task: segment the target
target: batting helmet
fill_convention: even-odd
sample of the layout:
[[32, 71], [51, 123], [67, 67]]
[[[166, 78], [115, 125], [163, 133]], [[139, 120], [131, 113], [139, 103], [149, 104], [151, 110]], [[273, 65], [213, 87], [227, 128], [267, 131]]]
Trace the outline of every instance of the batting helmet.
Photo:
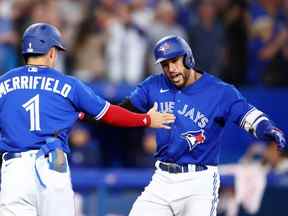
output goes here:
[[65, 50], [61, 37], [60, 31], [55, 27], [49, 24], [45, 23], [36, 23], [31, 25], [25, 30], [25, 31], [23, 35], [22, 42], [22, 53], [23, 55], [28, 54], [46, 54], [49, 50], [50, 48], [55, 47], [60, 50]]
[[182, 38], [178, 36], [172, 36], [167, 36], [159, 40], [156, 44], [154, 48], [154, 55], [156, 62], [156, 64], [169, 59], [172, 59], [176, 57], [183, 56], [183, 64], [186, 68], [190, 69], [194, 67], [195, 66], [195, 62], [192, 51], [190, 47], [186, 41]]

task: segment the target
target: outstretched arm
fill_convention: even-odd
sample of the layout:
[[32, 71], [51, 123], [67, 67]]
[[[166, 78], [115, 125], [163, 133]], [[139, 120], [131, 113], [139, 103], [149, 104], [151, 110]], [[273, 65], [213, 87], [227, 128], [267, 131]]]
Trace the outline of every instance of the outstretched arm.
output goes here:
[[[170, 129], [170, 128], [167, 124], [173, 123], [175, 121], [175, 117], [173, 114], [157, 112], [155, 106], [150, 109], [148, 113], [141, 114], [139, 113], [132, 112], [119, 106], [110, 104], [109, 108], [107, 110], [103, 116], [100, 120], [111, 125], [121, 127], [142, 127], [161, 128]], [[85, 114], [81, 112], [79, 115], [79, 118], [84, 118]]]
[[255, 108], [252, 108], [251, 110], [246, 113], [240, 122], [240, 127], [251, 133], [260, 140], [268, 142], [273, 141], [278, 145], [279, 149], [284, 149], [286, 144], [286, 141], [284, 133], [274, 125], [274, 124], [264, 113], [259, 110]]
[[225, 108], [228, 108], [225, 113], [228, 119], [235, 123], [240, 127], [252, 134], [257, 138], [265, 142], [269, 142], [273, 141], [278, 144], [279, 149], [283, 149], [286, 144], [285, 136], [283, 132], [275, 126], [275, 124], [269, 119], [267, 115], [252, 105], [247, 102], [247, 101], [236, 88], [232, 86], [232, 88], [227, 88], [226, 94], [225, 96], [226, 100], [225, 103], [229, 105]]

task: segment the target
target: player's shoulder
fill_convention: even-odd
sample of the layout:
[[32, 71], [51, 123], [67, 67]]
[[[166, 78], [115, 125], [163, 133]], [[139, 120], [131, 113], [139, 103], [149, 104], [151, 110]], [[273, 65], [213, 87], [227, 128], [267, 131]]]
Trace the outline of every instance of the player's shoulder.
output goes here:
[[158, 84], [164, 81], [165, 81], [165, 77], [164, 74], [160, 73], [161, 74], [154, 74], [150, 75], [139, 84], [144, 85], [153, 85]]
[[144, 78], [144, 82], [156, 82], [160, 80], [164, 79], [164, 77], [163, 73], [158, 73], [160, 74], [156, 73], [158, 74], [153, 74], [149, 75], [145, 80]]
[[0, 76], [0, 79], [1, 81], [7, 79], [12, 76], [23, 73], [25, 69], [25, 67], [23, 66], [19, 67], [18, 67], [11, 69], [5, 73]]
[[238, 91], [236, 87], [234, 85], [224, 81], [218, 77], [215, 76], [211, 74], [206, 73], [210, 80], [213, 86], [219, 90], [221, 90], [228, 93], [229, 92], [233, 92]]
[[46, 75], [51, 75], [56, 78], [59, 79], [63, 80], [68, 83], [72, 83], [71, 84], [79, 82], [79, 78], [78, 80], [76, 77], [69, 75], [63, 73], [58, 70], [53, 68], [49, 68], [48, 70], [48, 74]]

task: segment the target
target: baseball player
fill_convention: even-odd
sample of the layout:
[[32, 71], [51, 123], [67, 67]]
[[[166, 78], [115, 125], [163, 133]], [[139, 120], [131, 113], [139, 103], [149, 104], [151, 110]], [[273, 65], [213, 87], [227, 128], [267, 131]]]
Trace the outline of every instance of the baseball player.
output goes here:
[[58, 50], [65, 50], [59, 32], [54, 26], [44, 23], [37, 23], [28, 27], [23, 35], [22, 52], [26, 65], [9, 71], [0, 78], [0, 126], [1, 130], [0, 145], [0, 151], [5, 152], [3, 155], [0, 210], [0, 216], [74, 216], [74, 204], [67, 155], [69, 148], [67, 142], [69, 131], [77, 119], [81, 110], [97, 119], [113, 125], [127, 127], [138, 127], [143, 126], [169, 128], [166, 123], [173, 122], [175, 118], [172, 114], [158, 113], [153, 107], [148, 113], [142, 114], [134, 113], [120, 107], [111, 104], [98, 96], [88, 87], [80, 81], [70, 76], [66, 76], [54, 69], [55, 62]]
[[219, 175], [217, 170], [221, 141], [221, 134], [226, 123], [232, 122], [263, 141], [275, 141], [280, 149], [284, 147], [286, 143], [283, 132], [276, 128], [266, 115], [255, 107], [247, 102], [234, 87], [205, 72], [196, 69], [191, 49], [184, 39], [176, 36], [167, 36], [157, 42], [154, 48], [154, 55], [157, 63], [161, 64], [164, 74], [152, 75], [137, 86], [130, 96], [122, 103], [124, 107], [142, 112], [146, 112], [152, 105], [156, 103], [159, 111], [173, 113], [176, 117], [175, 123], [171, 125], [171, 130], [156, 129], [156, 136], [157, 147], [155, 155], [157, 160], [155, 172], [150, 183], [136, 200], [129, 215], [132, 216], [212, 216], [216, 216], [216, 209], [218, 201]]

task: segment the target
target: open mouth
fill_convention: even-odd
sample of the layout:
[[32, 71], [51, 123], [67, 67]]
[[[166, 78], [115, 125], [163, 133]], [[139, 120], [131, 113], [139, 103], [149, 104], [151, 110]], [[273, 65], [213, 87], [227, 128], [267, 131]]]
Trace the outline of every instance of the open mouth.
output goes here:
[[176, 76], [172, 76], [171, 79], [172, 82], [176, 83], [182, 80], [182, 78], [181, 74], [177, 74]]

